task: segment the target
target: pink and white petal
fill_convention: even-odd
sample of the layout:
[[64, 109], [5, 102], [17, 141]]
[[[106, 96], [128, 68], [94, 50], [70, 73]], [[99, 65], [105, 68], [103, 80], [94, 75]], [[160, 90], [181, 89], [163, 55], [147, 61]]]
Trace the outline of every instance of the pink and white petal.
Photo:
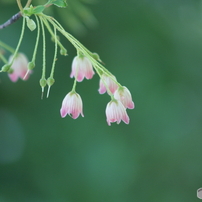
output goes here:
[[15, 72], [7, 75], [9, 76], [9, 77], [12, 82], [16, 82], [18, 79], [19, 78], [17, 74]]
[[86, 79], [91, 79], [95, 73], [94, 72], [92, 69], [87, 69], [86, 74], [85, 75]]
[[106, 92], [106, 88], [102, 82], [100, 80], [100, 85], [99, 90], [98, 90], [100, 94], [104, 94]]
[[83, 81], [84, 77], [84, 76], [83, 72], [79, 71], [77, 75], [77, 78], [76, 78], [78, 82], [79, 82]]
[[128, 115], [126, 114], [125, 113], [122, 117], [122, 119], [126, 124], [130, 124], [129, 123], [130, 120]]
[[74, 73], [72, 69], [70, 76], [70, 78], [73, 78], [74, 77]]
[[132, 97], [129, 90], [125, 87], [121, 87], [115, 91], [114, 95], [115, 99], [120, 100], [124, 106], [125, 107], [131, 109], [133, 109], [135, 106], [134, 102], [132, 101]]
[[70, 116], [74, 119], [77, 119], [79, 117], [80, 113], [81, 112], [77, 109], [75, 108], [73, 109], [72, 110], [71, 115], [73, 116]]
[[111, 81], [109, 87], [109, 88], [112, 93], [113, 95], [116, 90], [117, 90], [118, 86], [114, 81]]
[[61, 107], [60, 112], [62, 118], [66, 117], [67, 113], [68, 113], [67, 110], [68, 109], [62, 108]]
[[135, 107], [135, 105], [133, 101], [132, 100], [129, 104], [128, 102], [127, 108], [130, 109], [134, 109]]
[[85, 71], [85, 75], [86, 79], [91, 79], [95, 73], [93, 70], [93, 67], [89, 59], [85, 57], [84, 60]]

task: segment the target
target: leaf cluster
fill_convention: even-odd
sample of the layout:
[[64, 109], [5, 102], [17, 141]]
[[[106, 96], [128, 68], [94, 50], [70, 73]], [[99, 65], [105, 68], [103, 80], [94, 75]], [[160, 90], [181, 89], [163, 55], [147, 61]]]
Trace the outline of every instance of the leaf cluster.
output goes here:
[[28, 8], [24, 9], [24, 11], [23, 11], [25, 15], [29, 16], [42, 13], [45, 9], [46, 8], [52, 5], [54, 5], [61, 8], [65, 8], [67, 5], [67, 4], [66, 0], [50, 0], [44, 5], [40, 5], [35, 7], [31, 6]]

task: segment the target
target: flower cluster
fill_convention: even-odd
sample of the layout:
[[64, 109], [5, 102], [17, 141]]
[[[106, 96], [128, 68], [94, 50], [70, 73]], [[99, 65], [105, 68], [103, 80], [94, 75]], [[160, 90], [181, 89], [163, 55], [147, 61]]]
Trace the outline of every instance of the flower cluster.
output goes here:
[[[112, 122], [117, 122], [118, 125], [121, 121], [121, 120], [127, 124], [129, 123], [129, 118], [127, 114], [126, 109], [131, 109], [135, 108], [130, 91], [125, 87], [120, 85], [116, 80], [115, 76], [103, 73], [100, 78], [100, 86], [98, 90], [100, 94], [104, 94], [106, 91], [111, 96], [112, 100], [107, 104], [106, 111], [106, 116], [108, 125], [111, 125]], [[83, 108], [82, 100], [79, 94], [73, 90], [67, 94], [63, 100], [60, 112], [63, 119], [68, 113], [74, 119], [78, 118], [79, 114], [83, 116], [83, 111], [82, 106]], [[72, 70], [70, 76], [75, 78], [75, 80], [81, 82], [84, 78], [91, 79], [95, 73], [93, 69], [93, 66], [88, 58], [83, 56], [76, 56], [73, 61], [72, 66]]]
[[[49, 94], [50, 88], [55, 82], [54, 77], [55, 64], [57, 59], [58, 47], [60, 48], [60, 55], [67, 55], [67, 51], [59, 40], [57, 33], [58, 32], [63, 35], [66, 39], [70, 41], [77, 51], [77, 56], [73, 59], [70, 77], [75, 79], [72, 89], [65, 97], [62, 102], [60, 113], [63, 119], [68, 113], [73, 119], [77, 119], [79, 115], [84, 116], [83, 111], [83, 105], [81, 97], [76, 91], [77, 82], [81, 82], [85, 79], [92, 79], [96, 72], [100, 78], [98, 93], [102, 94], [107, 93], [111, 98], [111, 99], [106, 108], [106, 119], [109, 126], [114, 122], [118, 124], [122, 121], [128, 124], [129, 122], [129, 117], [126, 111], [127, 108], [132, 110], [135, 106], [130, 91], [119, 83], [114, 75], [110, 72], [101, 64], [102, 62], [98, 54], [91, 52], [86, 48], [76, 39], [71, 35], [65, 31], [61, 24], [52, 17], [45, 15], [43, 12], [46, 7], [53, 5], [61, 7], [66, 7], [66, 0], [50, 0], [44, 5], [34, 7], [29, 3], [32, 1], [28, 1], [27, 5], [23, 9], [20, 0], [18, 1], [20, 12], [17, 17], [23, 17], [22, 29], [18, 44], [15, 50], [13, 49], [6, 44], [0, 41], [0, 60], [5, 63], [0, 72], [7, 72], [12, 82], [16, 82], [20, 78], [24, 80], [28, 79], [35, 65], [36, 55], [39, 43], [40, 34], [42, 33], [43, 56], [42, 73], [40, 81], [40, 85], [42, 89], [42, 96], [46, 86], [48, 85], [47, 98]], [[27, 23], [27, 27], [32, 31], [37, 30], [37, 34], [36, 41], [33, 53], [32, 59], [29, 63], [27, 58], [23, 53], [19, 53], [19, 48], [22, 41], [25, 29], [25, 23]], [[55, 48], [50, 76], [46, 78], [46, 38], [45, 27], [51, 36], [55, 45]], [[11, 52], [11, 56], [7, 61], [3, 54], [5, 50]], [[36, 22], [30, 18], [31, 15], [35, 16]], [[4, 25], [0, 27], [6, 27]]]

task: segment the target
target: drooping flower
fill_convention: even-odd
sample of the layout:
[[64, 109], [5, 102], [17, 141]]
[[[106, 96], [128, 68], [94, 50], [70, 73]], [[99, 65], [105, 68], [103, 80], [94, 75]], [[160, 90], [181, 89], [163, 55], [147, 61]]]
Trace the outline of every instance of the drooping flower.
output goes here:
[[[28, 79], [31, 72], [30, 70], [27, 75], [25, 74], [27, 73], [28, 69], [27, 67], [28, 65], [28, 60], [26, 56], [22, 53], [18, 53], [11, 66], [11, 68], [13, 71], [13, 72], [8, 74], [8, 75], [12, 82], [16, 82], [19, 78], [26, 80]], [[12, 54], [9, 58], [9, 64], [12, 61], [13, 57], [13, 56]], [[26, 75], [26, 77], [24, 76]]]
[[129, 124], [129, 118], [127, 114], [126, 109], [123, 105], [119, 100], [113, 100], [111, 101], [107, 104], [106, 111], [107, 122], [110, 127], [112, 121], [113, 122], [117, 122], [118, 125], [121, 121], [121, 120], [125, 122], [127, 124]]
[[136, 106], [135, 105], [133, 101], [132, 102], [132, 97], [130, 92], [124, 85], [123, 87], [119, 87], [115, 92], [114, 94], [114, 98], [121, 101], [125, 108], [132, 109]]
[[114, 80], [113, 80], [108, 76], [104, 74], [102, 74], [99, 85], [99, 90], [98, 90], [100, 94], [103, 94], [107, 91], [106, 86], [106, 84], [113, 95], [114, 93], [118, 87], [117, 83], [115, 83], [116, 79], [116, 77], [114, 76], [112, 76]]
[[83, 57], [77, 56], [73, 59], [72, 66], [72, 70], [70, 76], [71, 78], [75, 77], [79, 83], [80, 82], [83, 81], [84, 78], [89, 79], [91, 79], [95, 73], [93, 70], [93, 67], [90, 61], [87, 57]]
[[81, 114], [82, 117], [84, 117], [83, 112], [83, 107], [82, 100], [80, 96], [80, 95], [75, 92], [71, 92], [67, 94], [63, 100], [62, 105], [60, 111], [61, 117], [64, 118], [67, 114], [71, 116], [74, 119], [79, 118], [77, 117]]

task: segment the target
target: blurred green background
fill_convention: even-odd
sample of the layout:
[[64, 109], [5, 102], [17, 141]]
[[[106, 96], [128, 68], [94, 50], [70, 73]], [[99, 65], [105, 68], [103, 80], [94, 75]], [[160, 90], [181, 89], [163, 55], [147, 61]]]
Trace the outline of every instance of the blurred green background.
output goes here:
[[[120, 83], [130, 89], [136, 106], [135, 110], [127, 110], [130, 117], [130, 124], [114, 124], [110, 127], [106, 124], [105, 109], [110, 99], [108, 95], [99, 95], [98, 90], [99, 79], [97, 75], [90, 81], [85, 80], [77, 85], [77, 92], [81, 95], [84, 105], [84, 112], [85, 118], [79, 117], [76, 121], [68, 117], [62, 119], [59, 112], [63, 98], [72, 88], [73, 80], [69, 78], [72, 60], [76, 53], [73, 47], [61, 36], [61, 40], [68, 50], [68, 57], [59, 56], [56, 64], [55, 77], [56, 82], [51, 89], [50, 98], [41, 100], [41, 89], [38, 82], [41, 77], [42, 57], [42, 47], [38, 51], [36, 68], [28, 81], [11, 82], [5, 72], [0, 74], [0, 202], [143, 202], [147, 201], [158, 202], [188, 202], [200, 201], [196, 196], [196, 190], [202, 186], [202, 88], [202, 0], [125, 0], [100, 0], [89, 5], [90, 0], [81, 1], [68, 0], [69, 7], [61, 14], [58, 9], [48, 11], [64, 25], [67, 30], [75, 36], [90, 50], [98, 53], [108, 69], [115, 75]], [[0, 31], [0, 39], [14, 48], [16, 45], [20, 34], [22, 19], [9, 27]], [[0, 0], [0, 23], [4, 22], [19, 10], [14, 1]], [[36, 31], [31, 33], [27, 28], [20, 51], [24, 52], [31, 59], [36, 37]], [[54, 46], [47, 36], [47, 76], [49, 73], [52, 62]], [[78, 11], [76, 3], [85, 7]], [[87, 9], [82, 17], [78, 15]]]

